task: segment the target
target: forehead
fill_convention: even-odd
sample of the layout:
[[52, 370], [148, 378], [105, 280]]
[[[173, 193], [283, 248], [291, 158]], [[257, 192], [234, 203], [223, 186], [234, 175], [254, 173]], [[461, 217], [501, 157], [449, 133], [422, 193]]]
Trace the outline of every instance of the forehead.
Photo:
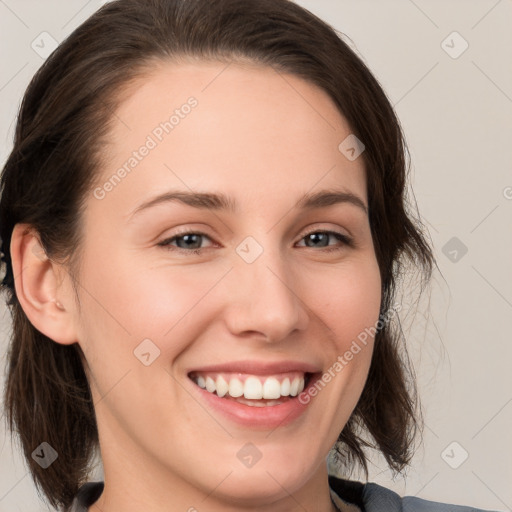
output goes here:
[[237, 184], [243, 185], [247, 197], [258, 195], [263, 185], [267, 193], [299, 195], [315, 187], [316, 182], [323, 186], [342, 185], [366, 198], [365, 172], [362, 157], [350, 162], [338, 149], [339, 144], [351, 133], [350, 127], [326, 92], [314, 85], [294, 75], [282, 73], [270, 67], [245, 63], [225, 63], [213, 61], [156, 62], [153, 69], [130, 86], [113, 117], [100, 182], [107, 180], [120, 168], [125, 168], [123, 180], [108, 195], [112, 201], [121, 195], [132, 203], [146, 193], [161, 192], [163, 187], [190, 189], [222, 188], [235, 194]]

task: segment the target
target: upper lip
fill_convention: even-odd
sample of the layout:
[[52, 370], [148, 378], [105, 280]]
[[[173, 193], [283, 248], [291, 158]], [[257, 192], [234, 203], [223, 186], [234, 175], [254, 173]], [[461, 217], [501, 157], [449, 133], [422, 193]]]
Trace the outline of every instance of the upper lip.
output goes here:
[[257, 375], [268, 375], [291, 372], [316, 373], [322, 371], [316, 366], [306, 362], [288, 360], [269, 362], [265, 362], [245, 360], [246, 361], [236, 361], [193, 368], [188, 373], [196, 372], [241, 373]]

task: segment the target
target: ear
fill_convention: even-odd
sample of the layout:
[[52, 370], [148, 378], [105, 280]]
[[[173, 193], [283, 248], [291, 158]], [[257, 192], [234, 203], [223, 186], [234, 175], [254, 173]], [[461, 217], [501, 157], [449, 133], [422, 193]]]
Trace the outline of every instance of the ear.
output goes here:
[[73, 309], [75, 305], [69, 286], [63, 286], [70, 281], [69, 274], [58, 264], [48, 258], [41, 244], [33, 227], [27, 224], [17, 223], [13, 230], [10, 249], [14, 278], [16, 295], [26, 315], [33, 326], [42, 333], [56, 342], [62, 344], [72, 344], [78, 341], [74, 321]]

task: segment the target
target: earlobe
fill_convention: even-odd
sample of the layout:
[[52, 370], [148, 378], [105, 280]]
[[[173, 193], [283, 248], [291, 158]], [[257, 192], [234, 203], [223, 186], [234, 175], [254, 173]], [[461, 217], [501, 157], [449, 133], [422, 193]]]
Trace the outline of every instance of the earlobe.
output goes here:
[[74, 304], [67, 288], [59, 280], [60, 265], [48, 258], [33, 227], [27, 224], [17, 223], [13, 230], [10, 249], [15, 285], [16, 295], [26, 315], [33, 326], [48, 337], [61, 344], [71, 344], [77, 341], [72, 308]]

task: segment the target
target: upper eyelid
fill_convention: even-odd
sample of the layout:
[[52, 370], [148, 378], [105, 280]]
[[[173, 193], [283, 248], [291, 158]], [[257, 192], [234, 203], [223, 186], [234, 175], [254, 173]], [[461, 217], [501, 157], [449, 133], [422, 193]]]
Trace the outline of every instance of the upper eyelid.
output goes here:
[[[303, 240], [307, 236], [314, 233], [321, 232], [332, 234], [337, 234], [342, 236], [346, 238], [350, 241], [353, 241], [353, 236], [339, 231], [337, 229], [331, 228], [314, 227], [307, 230], [301, 234], [299, 241]], [[185, 229], [184, 231], [175, 233], [171, 236], [166, 237], [158, 244], [164, 244], [162, 243], [173, 241], [178, 238], [188, 235], [198, 235], [203, 236], [211, 240], [215, 244], [213, 238], [207, 233], [198, 229], [197, 230], [191, 229]], [[208, 249], [206, 247], [200, 249]], [[187, 249], [182, 249], [187, 251]]]
[[[336, 226], [338, 227], [322, 226], [318, 226], [318, 224], [335, 224], [335, 222], [327, 222], [314, 222], [310, 224], [306, 227], [301, 229], [302, 237], [312, 232], [321, 231], [327, 231], [338, 232], [348, 237], [353, 238], [351, 231], [346, 227]], [[196, 227], [198, 228], [190, 227], [177, 227], [178, 231], [175, 233], [165, 238], [170, 238], [188, 234], [201, 234], [210, 237], [207, 231], [212, 228]], [[205, 224], [199, 223], [203, 226]], [[214, 234], [210, 236], [217, 236]], [[217, 230], [211, 230], [215, 232]]]

